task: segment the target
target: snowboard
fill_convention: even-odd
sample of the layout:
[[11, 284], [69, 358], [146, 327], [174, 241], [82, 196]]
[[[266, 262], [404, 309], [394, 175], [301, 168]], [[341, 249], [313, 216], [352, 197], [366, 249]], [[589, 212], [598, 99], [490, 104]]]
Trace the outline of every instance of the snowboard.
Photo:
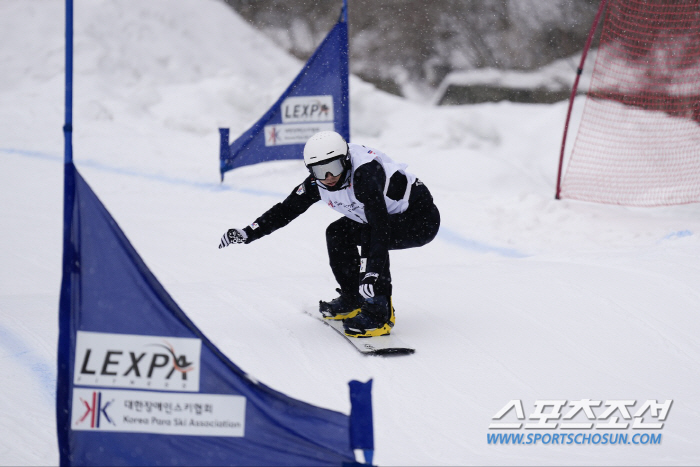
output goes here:
[[407, 345], [399, 338], [393, 334], [384, 336], [357, 338], [345, 335], [342, 320], [327, 320], [322, 318], [318, 312], [313, 313], [308, 310], [303, 312], [330, 327], [356, 348], [359, 352], [365, 355], [384, 356], [393, 356], [414, 354], [415, 349]]

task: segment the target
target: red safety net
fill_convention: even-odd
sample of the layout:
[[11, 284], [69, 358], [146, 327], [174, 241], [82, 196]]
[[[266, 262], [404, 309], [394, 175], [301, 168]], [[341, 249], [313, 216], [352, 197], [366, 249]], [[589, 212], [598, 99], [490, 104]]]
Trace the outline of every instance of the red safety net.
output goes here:
[[700, 202], [700, 0], [608, 0], [600, 43], [579, 129], [561, 188], [560, 197], [597, 202], [637, 206], [653, 206]]

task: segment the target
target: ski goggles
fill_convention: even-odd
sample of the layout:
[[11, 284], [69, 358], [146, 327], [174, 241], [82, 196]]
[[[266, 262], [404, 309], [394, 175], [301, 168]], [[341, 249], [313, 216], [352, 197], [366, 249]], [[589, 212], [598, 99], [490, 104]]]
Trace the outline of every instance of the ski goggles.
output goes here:
[[326, 178], [326, 174], [329, 173], [333, 176], [338, 176], [343, 173], [344, 167], [342, 160], [345, 156], [340, 156], [339, 158], [333, 159], [329, 161], [316, 164], [309, 167], [309, 169], [314, 177], [319, 180], [323, 180]]

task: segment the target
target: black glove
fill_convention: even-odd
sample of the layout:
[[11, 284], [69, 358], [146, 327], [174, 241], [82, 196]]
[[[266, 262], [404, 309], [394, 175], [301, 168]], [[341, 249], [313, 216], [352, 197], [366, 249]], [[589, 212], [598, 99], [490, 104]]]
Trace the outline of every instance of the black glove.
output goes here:
[[236, 244], [245, 243], [247, 236], [246, 231], [239, 229], [229, 229], [222, 237], [220, 244], [218, 248], [221, 249], [226, 247], [233, 243]]
[[363, 278], [360, 283], [359, 292], [365, 299], [369, 299], [374, 297], [374, 286], [376, 283], [379, 275], [378, 273], [368, 272]]

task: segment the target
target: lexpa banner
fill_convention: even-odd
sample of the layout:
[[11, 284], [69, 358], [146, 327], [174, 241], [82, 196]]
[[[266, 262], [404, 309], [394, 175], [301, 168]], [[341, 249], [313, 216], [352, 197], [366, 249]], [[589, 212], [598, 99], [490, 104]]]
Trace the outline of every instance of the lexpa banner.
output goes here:
[[225, 172], [238, 167], [266, 161], [302, 158], [303, 145], [315, 133], [328, 130], [337, 131], [349, 142], [348, 60], [347, 6], [344, 0], [341, 14], [338, 21], [288, 88], [264, 116], [230, 145], [228, 129], [221, 129], [220, 168], [222, 179]]
[[[148, 269], [116, 223], [71, 163], [66, 163], [63, 278], [60, 298], [57, 406], [57, 423], [61, 465], [199, 465], [340, 465], [354, 462], [350, 417], [294, 400], [251, 379], [215, 347], [187, 317]], [[363, 426], [371, 434], [371, 412], [360, 408], [354, 410], [370, 420], [354, 420], [352, 426]], [[357, 448], [368, 449], [366, 441]]]

